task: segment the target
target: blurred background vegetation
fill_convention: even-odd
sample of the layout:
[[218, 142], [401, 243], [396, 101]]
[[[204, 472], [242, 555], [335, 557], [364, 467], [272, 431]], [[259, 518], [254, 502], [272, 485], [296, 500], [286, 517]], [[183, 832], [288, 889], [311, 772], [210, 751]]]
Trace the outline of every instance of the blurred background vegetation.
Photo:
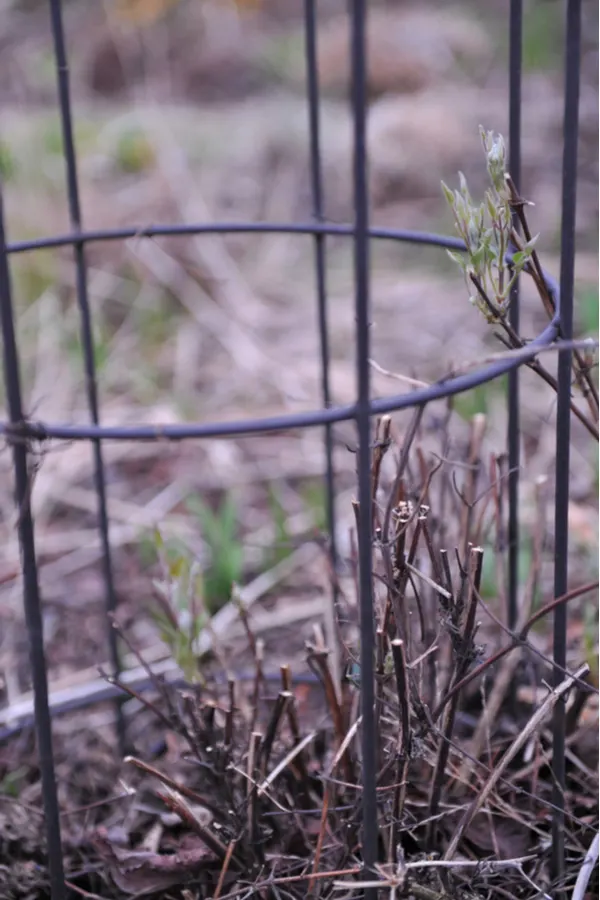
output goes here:
[[[252, 221], [305, 222], [312, 211], [302, 3], [298, 0], [63, 0], [84, 227], [98, 229], [165, 223]], [[321, 403], [313, 244], [310, 238], [280, 234], [188, 237], [91, 243], [86, 250], [103, 423], [228, 419], [313, 408]], [[454, 187], [461, 169], [475, 194], [486, 181], [478, 125], [507, 134], [508, 22], [506, 2], [373, 1], [369, 5], [369, 138], [372, 221], [375, 225], [452, 232], [452, 221], [439, 186], [442, 179]], [[323, 526], [322, 436], [317, 432], [172, 448], [106, 445], [112, 537], [121, 584], [153, 561], [152, 543], [129, 550], [163, 520], [194, 557], [205, 558], [216, 596], [223, 595], [222, 572], [248, 575], [288, 554], [301, 535]], [[0, 161], [10, 241], [69, 232], [63, 148], [48, 5], [44, 0], [4, 0], [0, 7]], [[443, 375], [451, 365], [499, 349], [485, 323], [468, 304], [462, 281], [442, 251], [387, 242], [373, 245], [372, 355], [382, 368], [428, 380]], [[88, 421], [72, 252], [68, 247], [13, 256], [12, 273], [27, 408], [35, 419]], [[544, 265], [554, 276], [559, 273], [564, 5], [560, 0], [525, 0], [522, 192], [535, 203], [530, 218]], [[90, 448], [70, 445], [45, 457], [33, 494], [45, 597], [58, 599], [73, 591], [101, 597]], [[346, 223], [352, 214], [347, 2], [318, 0], [323, 180], [326, 220]], [[598, 333], [598, 4], [585, 0], [577, 227], [576, 320], [578, 334]], [[352, 244], [340, 238], [326, 241], [333, 401], [348, 402], [355, 396]], [[523, 462], [526, 480], [552, 472], [554, 399], [532, 374], [522, 374]], [[503, 446], [505, 431], [504, 383], [485, 386], [455, 401], [459, 421], [485, 411], [496, 447]], [[572, 497], [582, 507], [596, 502], [598, 461], [574, 425]], [[19, 561], [7, 478], [0, 499], [1, 574], [9, 586]], [[354, 461], [346, 448], [353, 436], [341, 428], [336, 453], [340, 488], [354, 484]], [[522, 319], [525, 337], [541, 331], [546, 318], [525, 282]], [[379, 394], [410, 388], [375, 371], [372, 389]], [[589, 518], [579, 515], [580, 540], [589, 556]], [[50, 636], [62, 633], [49, 612]], [[201, 498], [190, 513], [189, 496]]]

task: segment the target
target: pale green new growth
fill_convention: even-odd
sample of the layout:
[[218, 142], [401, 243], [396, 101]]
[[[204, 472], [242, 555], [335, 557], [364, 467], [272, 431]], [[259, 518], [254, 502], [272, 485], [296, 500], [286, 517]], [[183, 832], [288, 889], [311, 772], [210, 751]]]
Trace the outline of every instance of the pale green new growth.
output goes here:
[[506, 153], [504, 139], [500, 136], [480, 128], [480, 135], [486, 156], [487, 168], [491, 186], [485, 193], [483, 202], [478, 205], [473, 202], [464, 175], [459, 173], [459, 190], [452, 191], [443, 181], [442, 186], [446, 199], [454, 214], [455, 226], [466, 247], [466, 254], [447, 251], [449, 256], [463, 271], [469, 292], [469, 299], [483, 314], [491, 325], [505, 318], [509, 305], [512, 286], [529, 261], [538, 236], [527, 243], [521, 251], [513, 253], [510, 258], [511, 212], [506, 185]]

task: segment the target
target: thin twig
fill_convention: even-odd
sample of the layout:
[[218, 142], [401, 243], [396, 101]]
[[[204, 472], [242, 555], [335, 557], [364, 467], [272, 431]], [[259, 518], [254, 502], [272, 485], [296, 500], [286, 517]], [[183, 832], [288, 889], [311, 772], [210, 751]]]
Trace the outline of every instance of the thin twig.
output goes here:
[[588, 664], [584, 664], [575, 671], [574, 675], [570, 675], [559, 685], [551, 691], [544, 702], [534, 714], [496, 765], [485, 785], [465, 812], [452, 838], [444, 856], [446, 860], [452, 859], [464, 834], [474, 817], [484, 804], [508, 765], [535, 732], [560, 699], [573, 687], [575, 681], [589, 672]]
[[[200, 822], [196, 816], [180, 795], [168, 786], [163, 790], [157, 790], [156, 794], [171, 811], [175, 813], [190, 829], [200, 837], [202, 841], [220, 860], [224, 861], [228, 853], [228, 849], [212, 831]], [[234, 857], [233, 861], [237, 867], [241, 867], [241, 862]]]
[[[470, 748], [472, 757], [479, 758], [489, 725], [496, 720], [505, 697], [509, 690], [522, 656], [522, 651], [508, 657], [495, 677], [492, 690], [486, 701], [483, 712], [477, 724]], [[542, 547], [545, 534], [543, 496], [540, 488], [545, 479], [539, 481], [536, 500], [537, 514], [533, 537], [532, 563], [528, 583], [520, 610], [516, 629], [519, 633], [525, 628], [532, 613], [542, 560]], [[472, 767], [466, 760], [461, 770], [461, 780], [466, 783]]]
[[228, 845], [226, 854], [222, 864], [214, 894], [212, 900], [219, 900], [224, 883], [225, 878], [235, 850], [236, 842], [235, 840], [231, 840]]
[[[599, 399], [597, 390], [583, 359], [576, 348], [573, 352], [574, 360], [573, 367], [576, 379], [589, 406], [593, 418], [597, 423], [599, 411]], [[550, 319], [554, 319], [556, 312], [555, 303], [548, 289], [537, 251], [534, 247], [531, 255], [532, 271], [530, 271], [545, 309]], [[520, 197], [513, 180], [509, 174], [506, 174], [506, 183], [510, 193], [510, 204], [518, 216], [526, 242], [530, 242], [532, 238], [525, 212], [525, 201]], [[518, 249], [522, 249], [522, 243], [517, 231], [512, 228], [511, 239]]]
[[[471, 662], [474, 653], [475, 615], [477, 604], [477, 596], [482, 573], [483, 552], [482, 548], [471, 548], [469, 563], [469, 593], [466, 617], [462, 636], [455, 649], [455, 671], [452, 679], [451, 688], [462, 680]], [[446, 713], [442, 729], [443, 739], [440, 744], [432, 781], [428, 813], [431, 820], [427, 830], [427, 845], [431, 847], [435, 836], [436, 826], [435, 817], [438, 811], [441, 797], [442, 785], [445, 774], [458, 705], [459, 691], [454, 691]]]
[[260, 798], [271, 785], [282, 771], [284, 771], [292, 762], [297, 761], [298, 756], [302, 753], [303, 749], [309, 745], [313, 741], [316, 736], [316, 732], [312, 732], [307, 735], [297, 744], [289, 752], [275, 767], [263, 781], [258, 788], [257, 794]]
[[[497, 651], [462, 679], [458, 684], [454, 685], [447, 695], [442, 699], [431, 715], [433, 722], [437, 719], [445, 706], [454, 695], [468, 685], [471, 681], [480, 676], [491, 666], [508, 653], [525, 642], [528, 632], [536, 621], [553, 610], [558, 606], [577, 598], [598, 588], [599, 582], [595, 581], [573, 589], [560, 597], [546, 604], [533, 615], [528, 620], [522, 631], [518, 635], [513, 633], [498, 620], [498, 624], [512, 637], [512, 643]], [[552, 660], [548, 660], [535, 648], [528, 645], [530, 650], [536, 652], [551, 665], [557, 665]], [[598, 693], [597, 689], [590, 688], [593, 692]], [[584, 687], [590, 687], [582, 681]]]
[[586, 854], [579, 872], [572, 896], [572, 900], [584, 900], [584, 898], [591, 875], [598, 861], [600, 836], [596, 834], [589, 849]]

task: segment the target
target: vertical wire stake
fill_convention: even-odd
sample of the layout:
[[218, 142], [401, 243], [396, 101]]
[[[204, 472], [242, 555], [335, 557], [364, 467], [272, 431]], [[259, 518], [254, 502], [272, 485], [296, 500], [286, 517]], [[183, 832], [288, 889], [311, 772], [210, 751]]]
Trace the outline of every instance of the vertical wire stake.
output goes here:
[[[313, 217], [316, 223], [322, 224], [324, 220], [324, 197], [321, 154], [321, 136], [319, 110], [320, 98], [317, 47], [317, 21], [316, 0], [305, 0], [305, 48], [309, 119], [310, 164]], [[314, 237], [314, 252], [316, 279], [321, 366], [321, 395], [324, 408], [330, 408], [332, 403], [330, 380], [330, 349], [327, 314], [326, 255], [326, 235], [318, 232]], [[331, 423], [324, 425], [325, 462], [326, 466], [325, 487], [326, 521], [330, 544], [329, 551], [332, 569], [332, 601], [335, 610], [338, 598], [337, 566], [338, 558], [336, 534], [335, 479], [333, 456], [333, 427]]]
[[[61, 0], [50, 0], [50, 8], [55, 57], [62, 132], [63, 137], [70, 222], [74, 233], [79, 235], [82, 223], [78, 183], [76, 154], [71, 109], [68, 62], [65, 42]], [[98, 526], [102, 549], [103, 578], [104, 582], [107, 637], [113, 675], [117, 676], [120, 671], [119, 649], [116, 630], [113, 628], [111, 614], [115, 612], [117, 605], [112, 566], [104, 466], [101, 440], [95, 437], [92, 441], [94, 461], [95, 488], [98, 505]], [[80, 330], [83, 349], [88, 405], [93, 425], [99, 425], [99, 410], [91, 314], [88, 293], [85, 251], [83, 242], [76, 240], [73, 244], [76, 274], [76, 292], [81, 322]], [[121, 700], [116, 700], [115, 705], [119, 746], [122, 754], [126, 753], [126, 732]]]
[[[34, 528], [30, 505], [30, 479], [28, 471], [28, 456], [20, 381], [19, 363], [15, 332], [11, 290], [4, 226], [3, 199], [0, 190], [0, 313], [3, 339], [6, 391], [10, 420], [13, 430], [12, 444], [14, 465], [16, 502], [18, 513], [18, 530], [23, 578], [24, 606], [29, 643], [34, 700], [34, 714], [41, 778], [51, 896], [53, 900], [62, 900], [66, 898], [58, 801], [56, 786], [43, 633], [43, 627], [35, 547]], [[22, 432], [19, 437], [16, 433], [20, 426]]]
[[[373, 868], [378, 856], [378, 837], [376, 783], [377, 738], [375, 724], [373, 589], [372, 580], [372, 524], [370, 464], [370, 405], [369, 329], [369, 259], [367, 153], [366, 144], [366, 0], [353, 0], [351, 30], [351, 93], [354, 129], [354, 150], [353, 169], [355, 212], [354, 258], [355, 277], [356, 341], [358, 393], [356, 416], [358, 435], [358, 484], [359, 504], [358, 527], [359, 555], [361, 698], [362, 727], [361, 736], [363, 789], [362, 793], [363, 825], [362, 837], [363, 861], [367, 878], [374, 878]], [[377, 888], [365, 888], [365, 900], [376, 900]]]
[[[562, 178], [561, 262], [560, 271], [560, 337], [569, 342], [573, 335], [573, 297], [575, 246], [577, 162], [578, 140], [581, 25], [581, 0], [568, 0], [566, 19], [565, 58], [564, 135]], [[570, 414], [572, 351], [561, 351], [558, 362], [558, 391], [556, 437], [555, 555], [554, 574], [554, 596], [559, 597], [568, 591], [568, 563], [569, 541], [568, 516], [569, 506]], [[554, 882], [559, 890], [563, 887], [565, 874], [564, 796], [565, 782], [565, 751], [566, 709], [564, 700], [560, 700], [555, 706], [553, 716], [553, 749], [552, 768], [553, 772], [552, 871]], [[553, 674], [554, 686], [561, 682], [566, 664], [567, 606], [562, 603], [554, 612], [553, 654], [555, 666]]]
[[[520, 426], [519, 386], [520, 374], [519, 367], [509, 370], [508, 379], [508, 573], [507, 596], [508, 600], [507, 623], [511, 632], [516, 628], [518, 613], [519, 543], [519, 508]], [[510, 7], [509, 94], [509, 171], [517, 190], [521, 192], [521, 120], [522, 98], [522, 48], [523, 14], [522, 0], [511, 0]], [[509, 316], [510, 324], [518, 335], [520, 326], [519, 278], [511, 289]], [[519, 229], [518, 215], [513, 211], [513, 228]], [[514, 684], [511, 689], [514, 701]]]

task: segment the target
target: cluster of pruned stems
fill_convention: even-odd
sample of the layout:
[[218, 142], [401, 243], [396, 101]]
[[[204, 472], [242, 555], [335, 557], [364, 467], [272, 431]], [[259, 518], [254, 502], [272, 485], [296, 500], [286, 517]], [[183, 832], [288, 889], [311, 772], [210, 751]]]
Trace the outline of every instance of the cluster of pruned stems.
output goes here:
[[[466, 280], [470, 301], [482, 312], [488, 323], [500, 327], [495, 336], [510, 350], [526, 347], [526, 341], [511, 324], [509, 311], [519, 275], [523, 272], [532, 278], [544, 309], [550, 320], [558, 324], [555, 298], [544, 274], [536, 248], [539, 235], [532, 236], [525, 210], [532, 204], [520, 195], [511, 176], [506, 170], [506, 152], [502, 136], [480, 129], [491, 184], [480, 206], [473, 202], [464, 175], [460, 172], [460, 189], [453, 191], [442, 182], [443, 191], [454, 216], [456, 228], [465, 245], [465, 255], [448, 251], [450, 258], [461, 268]], [[587, 414], [571, 399], [571, 410], [592, 436], [598, 441], [599, 402], [597, 387], [591, 372], [595, 364], [594, 349], [590, 344], [590, 351], [574, 348], [572, 352], [573, 378], [587, 404]], [[543, 379], [554, 391], [558, 392], [558, 380], [535, 358], [526, 364]]]
[[[544, 897], [545, 863], [537, 855], [490, 861], [465, 875], [455, 857], [462, 853], [476, 817], [500, 809], [510, 811], [508, 797], [525, 796], [534, 811], [552, 808], [552, 782], [542, 773], [549, 760], [540, 739], [554, 706], [571, 692], [576, 698], [567, 711], [567, 738], [576, 732], [583, 707], [593, 688], [588, 679], [589, 665], [563, 672], [564, 680], [520, 723], [517, 734], [498, 731], [499, 713], [509, 696], [525, 649], [540, 656], [550, 671], [558, 668], [526, 639], [535, 622], [561, 605], [598, 588], [596, 581], [543, 604], [538, 599], [545, 532], [546, 497], [542, 480], [537, 486], [530, 575], [521, 593], [517, 625], [511, 630], [500, 621], [482, 597], [483, 544], [492, 544], [496, 552], [498, 599], [505, 602], [507, 465], [505, 455], [484, 457], [485, 416], [474, 416], [465, 458], [451, 460], [450, 407], [439, 429], [440, 454], [426, 454], [420, 440], [424, 407], [416, 408], [401, 441], [396, 441], [389, 415], [377, 421], [371, 460], [375, 633], [375, 731], [378, 845], [383, 849], [371, 880], [363, 880], [361, 835], [363, 767], [358, 736], [362, 721], [358, 692], [335, 664], [331, 636], [328, 643], [319, 624], [306, 648], [308, 666], [320, 683], [331, 723], [327, 730], [302, 726], [291, 665], [281, 665], [276, 695], [266, 709], [267, 679], [265, 649], [248, 619], [243, 620], [255, 666], [249, 691], [230, 673], [219, 697], [192, 687], [176, 692], [155, 678], [156, 703], [116, 678], [112, 681], [154, 714], [166, 730], [178, 732], [196, 774], [192, 786], [133, 756], [127, 764], [155, 781], [157, 798], [199, 838], [201, 848], [176, 854], [122, 855], [100, 834], [98, 848], [108, 861], [112, 877], [130, 888], [160, 884], [163, 890], [199, 875], [209, 880], [214, 900], [241, 900], [251, 889], [264, 898], [330, 897], [345, 889], [347, 898], [374, 882], [390, 894], [437, 900], [450, 896], [477, 897], [476, 889], [465, 892], [476, 876], [487, 885], [513, 877], [517, 894], [524, 883]], [[479, 719], [465, 731], [464, 700], [469, 683], [487, 676], [496, 667]], [[485, 659], [477, 641], [480, 613], [490, 616], [508, 637], [503, 646]], [[414, 835], [424, 853], [406, 862], [403, 841]], [[354, 659], [342, 614], [337, 622], [348, 664]], [[395, 446], [400, 448], [389, 488], [382, 475]], [[531, 764], [522, 766], [522, 752], [532, 743], [542, 748]], [[338, 611], [352, 613], [342, 585], [338, 584]], [[358, 554], [355, 548], [350, 561], [358, 589]], [[210, 821], [199, 820], [195, 806], [210, 811]], [[566, 803], [565, 818], [569, 827], [570, 807]]]
[[[392, 766], [396, 786], [386, 834], [381, 836], [388, 851], [388, 865], [397, 867], [403, 858], [399, 838], [405, 820], [410, 765], [423, 758], [431, 768], [429, 795], [421, 824], [425, 832], [424, 844], [428, 852], [440, 850], [439, 831], [444, 803], [463, 803], [461, 816], [442, 857], [449, 865], [474, 818], [486, 805], [492, 791], [506, 783], [506, 769], [558, 700], [575, 685], [579, 692], [569, 726], [573, 730], [590, 686], [585, 681], [589, 668], [585, 664], [573, 675], [564, 670], [565, 681], [535, 713], [496, 767], [486, 766], [500, 708], [508, 698], [533, 625], [560, 605], [599, 587], [596, 581], [533, 609], [539, 588], [545, 530], [545, 479], [536, 485], [536, 520], [532, 537], [532, 563], [514, 632], [506, 627], [481, 598], [481, 584], [484, 550], [477, 544], [489, 541], [490, 530], [495, 532], [498, 597], [503, 601], [506, 539], [505, 520], [506, 457], [491, 454], [487, 487], [481, 488], [483, 469], [482, 450], [486, 417], [478, 415], [473, 419], [462, 487], [448, 473], [449, 461], [441, 455], [430, 467], [420, 446], [412, 447], [423, 417], [423, 407], [417, 409], [404, 435], [393, 485], [383, 505], [378, 497], [383, 460], [392, 444], [390, 416], [384, 416], [377, 422], [371, 466], [375, 582], [379, 587], [375, 600], [376, 739], [380, 764], [379, 783], [384, 784], [384, 773]], [[460, 713], [459, 700], [471, 682], [486, 675], [492, 666], [496, 667], [493, 686], [472, 737], [468, 756], [457, 743], [456, 728]], [[482, 662], [482, 649], [476, 642], [479, 625], [475, 616], [482, 610], [508, 635], [509, 642]], [[386, 712], [390, 707], [390, 677], [394, 686], [398, 722], [393, 753], [384, 747]], [[453, 559], [441, 542], [446, 520], [451, 521], [457, 545]], [[445, 890], [449, 890], [445, 871], [439, 875]], [[462, 765], [455, 761], [462, 752]]]

